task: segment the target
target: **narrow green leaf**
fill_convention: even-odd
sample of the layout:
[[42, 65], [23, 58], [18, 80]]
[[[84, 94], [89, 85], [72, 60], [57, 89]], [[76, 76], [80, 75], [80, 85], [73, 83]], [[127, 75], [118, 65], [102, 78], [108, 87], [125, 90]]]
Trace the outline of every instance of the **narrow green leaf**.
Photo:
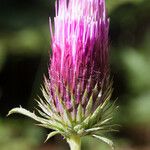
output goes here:
[[59, 131], [54, 131], [50, 133], [49, 133], [45, 141], [46, 142], [52, 137], [56, 135], [57, 134], [59, 134]]
[[47, 114], [40, 110], [36, 108], [37, 112], [43, 117], [47, 119], [51, 120], [51, 117], [47, 115]]
[[[45, 97], [45, 103], [43, 99], [42, 102], [43, 103], [47, 106], [48, 110], [51, 110], [52, 114], [54, 114], [59, 118], [60, 118], [57, 111], [56, 106], [54, 104], [50, 94], [48, 90], [48, 84], [49, 84], [47, 79], [46, 78], [45, 76], [44, 80], [45, 78], [45, 82], [44, 86], [46, 87], [42, 87], [41, 90], [43, 94], [44, 99]], [[41, 99], [39, 96], [40, 101], [41, 103]]]
[[76, 116], [75, 103], [75, 99], [72, 91], [70, 92], [71, 96], [71, 103], [73, 111], [72, 118], [73, 121], [76, 121]]
[[113, 142], [109, 139], [98, 135], [92, 135], [93, 137], [98, 139], [109, 145], [112, 149], [113, 150], [114, 150], [114, 146]]
[[81, 102], [82, 100], [82, 104], [83, 106], [86, 102], [88, 97], [88, 93], [89, 85], [91, 84], [92, 76], [90, 76], [87, 82], [87, 84], [83, 94], [82, 98]]
[[112, 117], [105, 119], [96, 124], [95, 127], [98, 127], [104, 125], [108, 123], [112, 120]]
[[87, 127], [91, 118], [91, 113], [88, 117], [83, 120], [82, 125], [83, 123], [85, 127]]
[[93, 90], [93, 93], [96, 94], [98, 93], [98, 83], [96, 83]]
[[36, 114], [32, 113], [29, 111], [25, 109], [20, 107], [21, 108], [14, 108], [10, 110], [7, 116], [12, 115], [10, 114], [18, 113], [29, 117], [35, 120], [44, 124], [45, 122], [50, 124], [50, 121], [46, 119], [44, 119], [35, 115]]
[[59, 127], [60, 128], [64, 128], [65, 126], [64, 122], [62, 120], [60, 121], [56, 119], [58, 118], [53, 117], [53, 115], [50, 117], [48, 116], [44, 113], [38, 109], [37, 110], [41, 116], [49, 120], [54, 124], [57, 125], [57, 129]]
[[107, 104], [104, 109], [104, 112], [112, 108], [112, 109], [116, 107], [115, 105], [116, 103], [116, 99], [113, 103], [109, 103], [109, 105]]
[[104, 127], [94, 127], [96, 128], [92, 128], [85, 130], [87, 133], [100, 130], [104, 129]]
[[49, 94], [50, 92], [49, 93], [49, 88], [50, 84], [49, 79], [48, 80], [44, 74], [44, 87], [47, 93]]
[[102, 95], [102, 91], [101, 89], [97, 95], [96, 100], [94, 103], [94, 108], [96, 108], [100, 103], [100, 102]]
[[81, 122], [82, 121], [83, 109], [81, 104], [79, 104], [77, 110], [76, 120], [77, 122]]
[[50, 97], [47, 92], [44, 88], [43, 85], [41, 89], [41, 90], [44, 97], [47, 102], [50, 100]]
[[106, 119], [113, 116], [113, 114], [118, 107], [119, 106], [115, 106], [115, 102], [112, 104], [111, 104], [109, 108], [104, 110], [103, 115], [103, 119]]
[[92, 93], [86, 107], [85, 116], [87, 116], [92, 112], [93, 100], [93, 93]]
[[78, 124], [74, 127], [75, 131], [77, 131], [83, 128], [85, 129], [88, 128], [89, 123], [91, 115], [90, 115], [85, 119], [79, 124]]
[[46, 104], [41, 100], [43, 99], [38, 99], [41, 101], [37, 101], [39, 108], [46, 114], [51, 117], [52, 115], [52, 111], [48, 109]]
[[59, 129], [54, 127], [54, 126], [47, 124], [35, 124], [35, 125], [45, 128], [53, 130], [57, 130]]
[[102, 108], [104, 108], [106, 106], [111, 97], [113, 90], [111, 86], [113, 86], [112, 85], [106, 89], [106, 91], [102, 94], [102, 98], [104, 102], [103, 101]]
[[103, 133], [110, 132], [114, 132], [118, 131], [118, 130], [111, 128], [114, 126], [103, 126], [99, 127], [91, 128], [84, 131], [88, 134], [97, 134], [98, 132]]
[[82, 104], [84, 105], [88, 96], [88, 92], [86, 87], [85, 89], [82, 97]]
[[60, 134], [62, 134], [66, 132], [67, 132], [67, 128], [63, 127], [64, 126], [59, 126], [58, 124], [54, 122], [54, 124], [53, 125], [45, 124], [35, 124], [35, 125], [49, 129], [57, 131], [59, 131]]
[[43, 101], [40, 97], [38, 102], [37, 100], [36, 100], [40, 109], [45, 113], [45, 116], [46, 114], [48, 119], [48, 115], [50, 119], [51, 117], [51, 120], [54, 120], [62, 124], [64, 124], [63, 120], [58, 114], [58, 113], [51, 109], [50, 105], [49, 104], [45, 104], [45, 102], [43, 102]]
[[69, 124], [68, 125], [72, 126], [72, 120], [71, 115], [64, 104], [61, 97], [60, 96], [58, 92], [58, 88], [56, 92], [59, 102], [60, 107], [61, 106], [63, 110], [63, 114], [62, 114], [65, 122]]
[[100, 105], [94, 112], [91, 117], [89, 122], [90, 124], [91, 125], [92, 125], [98, 122], [101, 117], [102, 109]]
[[104, 102], [102, 103], [101, 108], [104, 108], [108, 103], [111, 97], [111, 94], [110, 94], [105, 98], [103, 98]]

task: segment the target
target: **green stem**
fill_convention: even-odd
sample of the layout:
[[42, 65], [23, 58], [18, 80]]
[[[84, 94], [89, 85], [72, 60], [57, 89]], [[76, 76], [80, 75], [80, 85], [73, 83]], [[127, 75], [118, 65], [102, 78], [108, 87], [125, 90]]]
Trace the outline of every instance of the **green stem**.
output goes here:
[[70, 150], [81, 150], [81, 138], [80, 137], [76, 135], [72, 135], [71, 137], [67, 139], [67, 141], [70, 147]]

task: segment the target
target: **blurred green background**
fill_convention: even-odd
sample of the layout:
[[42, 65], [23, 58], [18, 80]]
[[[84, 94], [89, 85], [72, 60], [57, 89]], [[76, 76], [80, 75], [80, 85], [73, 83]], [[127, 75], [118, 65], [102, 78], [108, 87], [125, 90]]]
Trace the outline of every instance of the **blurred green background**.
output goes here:
[[[40, 87], [43, 82], [43, 74], [47, 74], [48, 59], [50, 51], [50, 38], [48, 22], [48, 16], [54, 17], [54, 0], [0, 0], [0, 150], [59, 150], [68, 149], [68, 145], [63, 141], [62, 137], [58, 136], [54, 137], [47, 143], [43, 144], [48, 131], [36, 126], [31, 120], [19, 115], [7, 118], [6, 115], [8, 111], [12, 108], [20, 105], [31, 110], [33, 109], [35, 104], [34, 99], [37, 98], [37, 95], [41, 95]], [[115, 122], [121, 125], [120, 132], [109, 135], [114, 140], [117, 150], [150, 150], [150, 50], [150, 0], [106, 0], [107, 3], [108, 13], [110, 17], [110, 54], [112, 75], [114, 78], [114, 91], [112, 100], [118, 97], [117, 104], [120, 106], [118, 111], [115, 115]], [[94, 145], [94, 150], [109, 150], [110, 148], [104, 144], [100, 143], [96, 140], [91, 138], [83, 138], [83, 150], [92, 150]]]

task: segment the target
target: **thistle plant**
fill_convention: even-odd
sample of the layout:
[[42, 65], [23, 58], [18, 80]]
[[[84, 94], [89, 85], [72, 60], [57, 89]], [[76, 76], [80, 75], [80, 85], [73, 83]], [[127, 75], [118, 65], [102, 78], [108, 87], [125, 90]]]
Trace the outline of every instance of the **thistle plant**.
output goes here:
[[105, 0], [58, 0], [55, 4], [56, 15], [54, 18], [54, 32], [52, 28], [51, 18], [50, 21], [51, 44], [52, 52], [52, 56], [50, 56], [50, 64], [48, 68], [49, 78], [44, 77], [44, 86], [41, 88], [43, 96], [36, 102], [38, 103], [37, 114], [31, 112], [21, 107], [12, 109], [8, 115], [15, 113], [19, 113], [29, 117], [35, 120], [40, 124], [37, 125], [53, 130], [48, 135], [46, 140], [57, 134], [61, 134], [66, 139], [70, 146], [71, 150], [81, 150], [81, 137], [86, 136], [91, 136], [100, 140], [108, 144], [113, 148], [113, 142], [104, 136], [104, 133], [114, 131], [112, 121], [112, 114], [116, 108], [114, 104], [110, 103], [110, 100], [112, 92], [112, 81], [110, 77], [109, 57], [108, 46], [109, 20], [107, 16], [105, 5]]

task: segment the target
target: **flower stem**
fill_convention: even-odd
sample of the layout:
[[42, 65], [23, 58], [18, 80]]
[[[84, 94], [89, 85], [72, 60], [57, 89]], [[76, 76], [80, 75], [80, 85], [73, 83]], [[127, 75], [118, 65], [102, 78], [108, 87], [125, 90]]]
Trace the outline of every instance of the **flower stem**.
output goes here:
[[67, 141], [70, 147], [70, 150], [81, 150], [81, 138], [80, 137], [76, 135], [72, 135], [71, 137], [67, 139]]

